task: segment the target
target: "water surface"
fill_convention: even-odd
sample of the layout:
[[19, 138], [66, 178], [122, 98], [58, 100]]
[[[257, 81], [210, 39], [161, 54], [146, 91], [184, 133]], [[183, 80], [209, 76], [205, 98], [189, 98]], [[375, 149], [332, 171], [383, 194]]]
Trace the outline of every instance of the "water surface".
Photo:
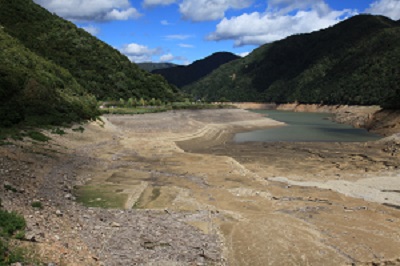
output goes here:
[[253, 112], [265, 114], [268, 117], [278, 121], [285, 122], [286, 126], [240, 133], [236, 134], [234, 138], [234, 142], [246, 142], [250, 141], [271, 142], [281, 141], [292, 142], [359, 142], [372, 141], [381, 138], [379, 135], [371, 133], [364, 129], [354, 128], [351, 126], [334, 122], [329, 119], [334, 115], [325, 113], [313, 113], [297, 112], [268, 110], [258, 110]]

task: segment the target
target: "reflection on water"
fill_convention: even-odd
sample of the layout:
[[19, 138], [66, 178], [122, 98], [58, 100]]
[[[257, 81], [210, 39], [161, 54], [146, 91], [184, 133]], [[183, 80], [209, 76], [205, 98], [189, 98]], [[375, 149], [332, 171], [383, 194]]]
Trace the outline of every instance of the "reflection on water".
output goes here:
[[257, 110], [255, 112], [264, 114], [269, 117], [275, 120], [284, 122], [288, 125], [281, 127], [259, 130], [236, 134], [234, 138], [234, 142], [260, 141], [263, 142], [284, 141], [293, 142], [297, 141], [312, 142], [360, 142], [376, 140], [380, 138], [380, 135], [373, 134], [364, 129], [354, 128], [348, 125], [340, 124], [334, 122], [329, 119], [333, 115], [324, 113], [311, 113], [297, 112], [266, 110]]

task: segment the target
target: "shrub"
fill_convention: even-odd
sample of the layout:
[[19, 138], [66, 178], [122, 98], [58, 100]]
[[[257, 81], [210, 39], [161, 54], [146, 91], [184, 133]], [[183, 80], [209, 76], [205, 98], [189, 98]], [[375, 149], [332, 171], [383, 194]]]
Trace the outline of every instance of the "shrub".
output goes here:
[[34, 208], [43, 209], [43, 206], [41, 202], [37, 201], [33, 202], [32, 201], [31, 206]]
[[59, 128], [56, 128], [52, 130], [51, 133], [54, 134], [62, 135], [66, 134], [65, 131]]
[[8, 184], [4, 184], [4, 187], [6, 190], [14, 192], [14, 193], [17, 192], [17, 189], [12, 186]]
[[51, 139], [52, 138], [50, 138], [46, 136], [42, 133], [37, 131], [29, 131], [28, 133], [27, 131], [27, 136], [34, 140], [42, 142], [46, 142]]
[[0, 210], [0, 236], [5, 237], [10, 237], [16, 235], [14, 234], [22, 233], [25, 228], [26, 224], [24, 217], [14, 212], [9, 212], [5, 210]]
[[71, 129], [75, 132], [79, 132], [83, 133], [85, 129], [81, 126], [80, 126], [76, 128]]

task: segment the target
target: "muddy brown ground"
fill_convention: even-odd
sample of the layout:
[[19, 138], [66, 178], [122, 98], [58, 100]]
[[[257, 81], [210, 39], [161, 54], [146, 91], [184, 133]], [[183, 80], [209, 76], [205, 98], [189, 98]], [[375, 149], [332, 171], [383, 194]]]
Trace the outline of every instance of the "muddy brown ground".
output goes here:
[[[57, 145], [68, 148], [66, 153], [78, 155], [75, 160], [85, 162], [73, 169], [76, 176], [85, 178], [85, 188], [95, 192], [89, 202], [101, 201], [126, 210], [120, 217], [121, 229], [108, 237], [114, 240], [100, 254], [95, 244], [96, 234], [105, 234], [97, 224], [81, 234], [94, 255], [105, 260], [114, 255], [113, 265], [131, 260], [139, 261], [142, 249], [147, 259], [141, 265], [157, 265], [157, 258], [169, 258], [167, 265], [268, 265], [400, 265], [400, 146], [397, 140], [368, 143], [232, 143], [231, 138], [235, 132], [283, 125], [256, 114], [241, 110], [207, 110], [174, 112], [136, 116], [109, 116], [104, 118], [105, 124], [102, 128], [95, 123], [86, 126], [85, 134], [72, 132], [56, 140]], [[166, 221], [176, 221], [176, 226], [167, 223], [167, 230], [177, 230], [183, 234], [165, 234], [155, 229], [155, 233], [151, 233], [151, 244], [164, 243], [149, 253], [148, 247], [140, 246], [130, 253], [129, 240], [118, 245], [118, 239], [135, 238], [135, 232], [124, 226], [123, 217], [149, 215], [145, 210], [151, 210], [150, 214]], [[195, 255], [185, 257], [183, 253], [188, 242], [197, 242], [189, 251]], [[155, 222], [155, 228], [163, 227], [165, 223]], [[117, 255], [126, 249], [123, 259]]]

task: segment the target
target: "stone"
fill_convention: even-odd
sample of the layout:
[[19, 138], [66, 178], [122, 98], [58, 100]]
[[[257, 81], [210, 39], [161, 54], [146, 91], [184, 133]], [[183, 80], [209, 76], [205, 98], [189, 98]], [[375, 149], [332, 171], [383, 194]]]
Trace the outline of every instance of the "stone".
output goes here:
[[36, 234], [32, 232], [31, 233], [27, 233], [25, 236], [25, 239], [32, 242], [36, 242]]
[[111, 227], [121, 227], [121, 225], [120, 224], [116, 222], [112, 222], [111, 225]]

